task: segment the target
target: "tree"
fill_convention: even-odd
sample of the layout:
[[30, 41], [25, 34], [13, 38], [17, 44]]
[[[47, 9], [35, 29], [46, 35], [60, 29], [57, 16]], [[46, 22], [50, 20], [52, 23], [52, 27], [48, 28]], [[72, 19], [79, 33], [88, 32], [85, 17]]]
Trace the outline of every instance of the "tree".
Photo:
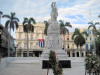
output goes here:
[[67, 22], [63, 23], [65, 22], [61, 20], [59, 21], [60, 23], [60, 34], [62, 34], [64, 38], [64, 49], [66, 52], [65, 40], [65, 36], [67, 32], [69, 35], [69, 30], [65, 27], [71, 27], [72, 29], [72, 24], [71, 26], [70, 22]]
[[84, 32], [80, 33], [79, 29], [76, 28], [72, 36], [72, 40], [73, 39], [75, 44], [77, 47], [77, 49], [80, 45], [80, 57], [82, 57], [82, 52], [81, 48], [85, 43], [85, 39], [83, 35], [84, 35], [88, 36], [87, 32]]
[[55, 52], [54, 51], [50, 51], [49, 58], [49, 64], [51, 65], [54, 75], [62, 75], [63, 72], [62, 67], [57, 58], [55, 57], [57, 57]]
[[9, 31], [10, 35], [9, 33], [8, 46], [8, 58], [10, 55], [10, 41], [11, 29], [14, 31], [16, 27], [16, 30], [18, 28], [18, 24], [19, 20], [16, 16], [15, 18], [15, 13], [13, 12], [12, 11], [10, 15], [5, 15], [1, 16], [4, 18], [8, 18], [8, 19], [5, 24], [5, 27], [9, 28]]
[[47, 32], [49, 24], [47, 21], [44, 21], [45, 26], [44, 33], [46, 36], [47, 34]]
[[1, 16], [3, 13], [4, 12], [0, 11], [0, 25], [1, 23]]
[[100, 22], [93, 23], [93, 21], [92, 21], [88, 23], [89, 25], [88, 29], [90, 29], [92, 26], [93, 38], [94, 49], [94, 53], [96, 56], [96, 49], [95, 40], [96, 36], [95, 38], [97, 30], [96, 27], [96, 25], [100, 24], [98, 23]]
[[97, 31], [96, 34], [97, 38], [96, 39], [96, 54], [100, 59], [100, 31]]
[[24, 18], [23, 25], [23, 29], [26, 34], [27, 32], [27, 57], [29, 57], [29, 44], [28, 33], [33, 32], [34, 32], [34, 26], [32, 24], [33, 21], [33, 24], [36, 24], [36, 22], [33, 18], [29, 18], [28, 20], [28, 18]]
[[86, 58], [85, 60], [86, 64], [85, 62], [85, 67], [86, 71], [90, 74], [88, 75], [91, 75], [92, 72], [93, 74], [94, 75], [95, 72], [95, 75], [97, 75], [97, 73], [99, 70], [100, 62], [98, 57], [94, 55], [89, 53]]

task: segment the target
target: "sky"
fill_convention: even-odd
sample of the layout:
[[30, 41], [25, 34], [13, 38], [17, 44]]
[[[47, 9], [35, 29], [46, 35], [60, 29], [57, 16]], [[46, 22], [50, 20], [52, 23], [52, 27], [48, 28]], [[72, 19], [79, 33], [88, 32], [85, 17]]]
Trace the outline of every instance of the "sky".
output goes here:
[[[4, 15], [5, 14], [11, 14], [9, 13], [14, 12], [16, 13], [16, 17], [19, 18], [20, 22], [19, 23], [20, 25], [23, 21], [23, 18], [26, 17], [28, 18], [33, 17], [36, 21], [37, 22], [44, 22], [42, 21], [47, 20], [47, 22], [50, 18], [51, 10], [51, 4], [52, 2], [56, 2], [56, 4], [58, 12], [58, 16], [57, 20], [60, 21], [58, 20], [63, 20], [65, 22], [70, 22], [73, 27], [74, 28], [68, 28], [70, 32], [73, 31], [74, 31], [74, 29], [78, 27], [79, 28], [85, 28], [89, 26], [88, 23], [88, 22], [92, 21], [96, 22], [100, 22], [100, 18], [98, 18], [98, 16], [100, 13], [100, 0], [0, 0], [0, 11], [2, 11]], [[9, 19], [2, 18], [1, 20], [1, 24], [5, 25], [5, 22]], [[15, 31], [11, 33], [15, 39]]]

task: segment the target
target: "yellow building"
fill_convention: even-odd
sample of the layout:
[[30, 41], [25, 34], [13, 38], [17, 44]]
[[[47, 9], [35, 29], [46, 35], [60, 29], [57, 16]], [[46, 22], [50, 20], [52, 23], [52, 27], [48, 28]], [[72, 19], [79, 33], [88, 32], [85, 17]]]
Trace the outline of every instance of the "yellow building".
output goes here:
[[[80, 55], [80, 48], [77, 49], [77, 47], [74, 43], [74, 40], [72, 40], [72, 36], [74, 32], [73, 32], [69, 33], [69, 34], [70, 35], [66, 34], [66, 40], [65, 38], [66, 42], [66, 51], [68, 56], [71, 57], [79, 57]], [[86, 56], [88, 51], [93, 52], [92, 46], [93, 44], [93, 36], [92, 29], [87, 30], [89, 29], [87, 28], [84, 28], [80, 29], [80, 32], [83, 32], [84, 31], [88, 33], [88, 37], [84, 35], [84, 37], [86, 41], [85, 45], [82, 46], [82, 56], [85, 57]]]
[[[72, 38], [73, 32], [70, 32], [69, 35], [67, 33], [65, 37], [66, 37], [65, 41], [66, 39], [66, 50], [68, 57], [79, 57], [80, 55], [80, 48], [79, 47], [77, 48], [78, 47], [74, 44], [74, 40], [72, 40]], [[82, 48], [81, 46], [82, 54], [83, 58], [85, 55], [85, 48], [83, 48], [86, 46], [83, 46]]]
[[[44, 49], [45, 45], [45, 40], [44, 41], [42, 40], [42, 42], [39, 40], [43, 39], [45, 39], [44, 30], [45, 29], [45, 25], [41, 22], [38, 23], [33, 25], [34, 27], [34, 32], [33, 33], [29, 33], [28, 35], [29, 39], [29, 56], [32, 57], [39, 57]], [[16, 33], [16, 43], [15, 41], [16, 45], [17, 46], [18, 46], [16, 50], [16, 57], [22, 56], [20, 57], [26, 57], [27, 55], [27, 35], [23, 30], [23, 25], [21, 24], [19, 24], [19, 28], [17, 29], [15, 33]], [[43, 45], [44, 42], [44, 47]]]

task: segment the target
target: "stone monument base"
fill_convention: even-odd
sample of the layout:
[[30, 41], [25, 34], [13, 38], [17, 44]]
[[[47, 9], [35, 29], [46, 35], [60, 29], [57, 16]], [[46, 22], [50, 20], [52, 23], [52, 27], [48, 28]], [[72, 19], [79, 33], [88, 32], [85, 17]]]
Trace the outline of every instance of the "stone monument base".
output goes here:
[[[60, 64], [61, 64], [62, 68], [71, 68], [71, 60], [67, 60], [67, 56], [64, 50], [58, 49], [60, 50], [54, 50], [58, 59]], [[50, 64], [49, 63], [49, 54], [50, 50], [44, 50], [41, 57], [42, 57], [42, 69], [48, 69], [48, 67], [51, 68]]]

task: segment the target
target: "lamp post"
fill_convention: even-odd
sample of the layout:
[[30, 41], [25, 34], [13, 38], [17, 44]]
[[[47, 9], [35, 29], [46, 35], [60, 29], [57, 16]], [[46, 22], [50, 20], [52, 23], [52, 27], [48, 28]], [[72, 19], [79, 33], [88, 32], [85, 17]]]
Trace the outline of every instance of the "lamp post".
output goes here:
[[0, 62], [1, 60], [1, 49], [2, 39], [1, 41], [2, 30], [1, 29], [3, 28], [0, 28]]
[[18, 47], [18, 43], [15, 47], [14, 45], [15, 51], [15, 56], [16, 54], [16, 48]]

